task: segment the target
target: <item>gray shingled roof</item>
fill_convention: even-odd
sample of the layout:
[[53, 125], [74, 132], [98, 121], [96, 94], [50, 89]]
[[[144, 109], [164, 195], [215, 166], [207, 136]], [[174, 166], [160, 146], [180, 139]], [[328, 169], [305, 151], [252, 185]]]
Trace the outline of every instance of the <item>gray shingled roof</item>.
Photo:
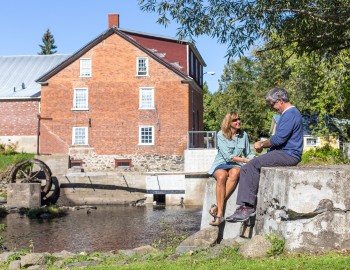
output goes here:
[[31, 98], [40, 97], [41, 85], [34, 81], [58, 65], [69, 57], [70, 55], [55, 55], [37, 55], [15, 56], [0, 56], [0, 99], [12, 99]]

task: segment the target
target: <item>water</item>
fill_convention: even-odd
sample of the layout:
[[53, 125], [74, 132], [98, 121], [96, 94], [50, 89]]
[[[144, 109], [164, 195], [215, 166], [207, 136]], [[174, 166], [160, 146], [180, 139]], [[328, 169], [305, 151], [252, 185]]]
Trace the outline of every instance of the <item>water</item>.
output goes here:
[[26, 216], [22, 216], [16, 213], [9, 214], [6, 218], [0, 219], [0, 223], [6, 224], [7, 228], [4, 234], [6, 241], [6, 246], [11, 250], [29, 249], [30, 242], [33, 242], [34, 248], [34, 252], [58, 252], [64, 250], [74, 252], [111, 251], [109, 250], [129, 249], [145, 245], [152, 245], [154, 241], [159, 239], [164, 228], [170, 226], [174, 230], [192, 234], [200, 229], [201, 215], [202, 208], [198, 206], [169, 206], [163, 207], [150, 205], [141, 207], [125, 206], [97, 206], [97, 209], [90, 209], [88, 214], [88, 209], [73, 210], [69, 210], [67, 216], [50, 220], [42, 220], [30, 219]]

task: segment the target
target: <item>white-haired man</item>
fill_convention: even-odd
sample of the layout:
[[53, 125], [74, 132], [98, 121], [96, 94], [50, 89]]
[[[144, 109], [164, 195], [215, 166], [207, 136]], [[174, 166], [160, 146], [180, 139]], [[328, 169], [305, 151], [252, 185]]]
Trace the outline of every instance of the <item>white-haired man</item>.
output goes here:
[[236, 204], [239, 206], [233, 214], [225, 219], [229, 222], [242, 222], [247, 221], [250, 217], [254, 216], [260, 177], [260, 172], [262, 167], [295, 166], [300, 162], [303, 148], [303, 136], [302, 117], [298, 109], [289, 102], [288, 94], [284, 88], [271, 88], [266, 97], [266, 102], [270, 104], [271, 108], [280, 113], [281, 117], [278, 121], [275, 134], [265, 141], [258, 141], [253, 145], [257, 152], [261, 153], [263, 148], [271, 148], [269, 152], [253, 159], [245, 165], [241, 167], [238, 191]]

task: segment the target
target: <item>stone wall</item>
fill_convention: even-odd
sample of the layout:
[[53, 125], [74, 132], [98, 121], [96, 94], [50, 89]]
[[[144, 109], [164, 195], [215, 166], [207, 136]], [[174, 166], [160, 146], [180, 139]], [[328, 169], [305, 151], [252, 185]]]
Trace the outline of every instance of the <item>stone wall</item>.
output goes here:
[[[85, 171], [122, 171], [145, 172], [184, 172], [184, 157], [175, 155], [171, 156], [159, 155], [108, 155], [86, 154], [75, 154], [77, 155], [71, 156], [71, 158], [84, 161], [83, 167]], [[132, 168], [124, 167], [115, 168], [115, 159], [131, 159], [132, 163]]]

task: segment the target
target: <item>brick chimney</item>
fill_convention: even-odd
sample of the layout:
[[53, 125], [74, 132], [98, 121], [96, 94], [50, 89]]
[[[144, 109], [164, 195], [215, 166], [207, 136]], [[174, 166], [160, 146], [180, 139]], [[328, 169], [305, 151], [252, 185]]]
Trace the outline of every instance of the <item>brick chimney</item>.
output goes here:
[[115, 27], [119, 28], [119, 14], [108, 14], [108, 28], [111, 28], [113, 26], [117, 26]]

